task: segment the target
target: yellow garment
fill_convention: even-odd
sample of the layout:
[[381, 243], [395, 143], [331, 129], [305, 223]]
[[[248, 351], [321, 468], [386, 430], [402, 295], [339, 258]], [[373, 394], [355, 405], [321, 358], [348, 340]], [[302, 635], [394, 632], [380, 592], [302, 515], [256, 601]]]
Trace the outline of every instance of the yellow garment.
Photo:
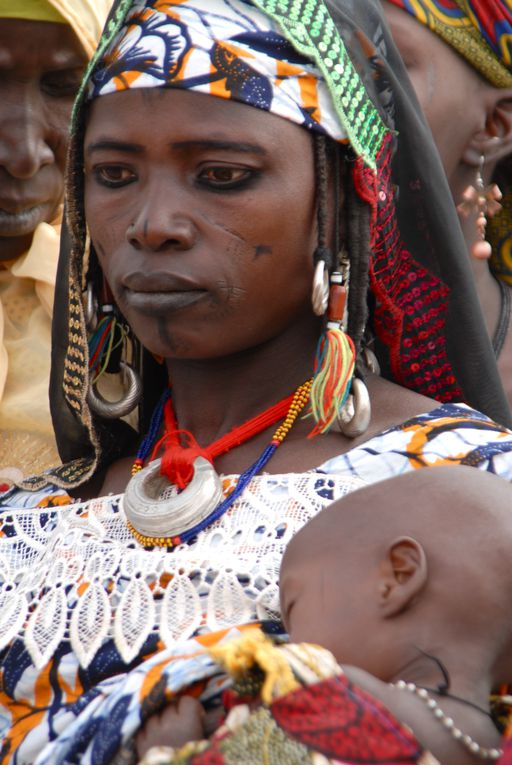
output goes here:
[[[59, 463], [49, 411], [48, 394], [51, 341], [51, 319], [59, 245], [59, 233], [56, 227], [42, 222], [36, 230], [30, 250], [22, 257], [8, 264], [0, 264], [0, 484], [19, 480], [24, 476], [40, 472]], [[0, 0], [0, 17], [13, 17], [47, 21], [62, 21], [71, 26], [89, 58], [93, 55], [109, 10], [113, 0]]]
[[88, 57], [91, 58], [95, 50], [108, 14], [114, 0], [48, 0], [48, 2], [70, 25], [80, 41]]
[[25, 475], [58, 463], [58, 458], [49, 411], [48, 384], [50, 368], [51, 334], [51, 320], [59, 245], [59, 228], [42, 222], [36, 229], [31, 247], [25, 255], [0, 267], [0, 480], [19, 480], [21, 472]]
[[12, 18], [62, 23], [65, 21], [48, 0], [0, 0], [0, 18]]
[[40, 21], [64, 22], [70, 25], [81, 43], [88, 57], [91, 58], [94, 52], [113, 0], [0, 0], [0, 18], [17, 18]]

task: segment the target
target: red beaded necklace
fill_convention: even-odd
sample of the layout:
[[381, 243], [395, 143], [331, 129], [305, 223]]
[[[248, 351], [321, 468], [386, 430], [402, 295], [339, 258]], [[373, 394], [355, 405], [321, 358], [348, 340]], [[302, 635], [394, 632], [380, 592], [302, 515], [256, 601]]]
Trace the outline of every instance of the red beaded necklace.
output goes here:
[[[189, 483], [194, 473], [194, 462], [199, 457], [203, 457], [211, 463], [219, 456], [244, 443], [282, 418], [283, 421], [275, 431], [269, 443], [255, 463], [240, 475], [236, 486], [232, 493], [222, 501], [204, 521], [172, 538], [154, 538], [140, 533], [129, 523], [129, 528], [137, 540], [145, 546], [163, 545], [172, 546], [185, 542], [223, 515], [245, 488], [254, 475], [262, 469], [286, 437], [301, 412], [309, 401], [312, 381], [308, 380], [304, 383], [292, 394], [229, 432], [203, 449], [189, 431], [179, 429], [169, 393], [160, 404], [160, 411], [165, 423], [165, 434], [155, 445], [151, 457], [152, 461], [162, 446], [165, 450], [161, 460], [160, 472], [167, 477], [169, 481], [180, 489], [184, 489]], [[143, 450], [139, 451], [131, 472], [135, 475], [142, 469], [144, 461], [141, 451], [149, 453], [148, 445], [145, 438]], [[155, 420], [149, 429], [156, 433], [160, 429]]]

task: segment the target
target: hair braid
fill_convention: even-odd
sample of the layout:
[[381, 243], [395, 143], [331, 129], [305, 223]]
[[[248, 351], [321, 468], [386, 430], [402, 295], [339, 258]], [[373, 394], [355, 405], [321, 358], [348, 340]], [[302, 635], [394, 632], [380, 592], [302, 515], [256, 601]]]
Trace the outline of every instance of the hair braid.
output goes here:
[[350, 266], [350, 279], [348, 301], [348, 323], [347, 330], [354, 343], [358, 357], [362, 349], [363, 339], [368, 319], [368, 293], [370, 258], [371, 253], [370, 240], [370, 207], [359, 196], [354, 185], [352, 174], [350, 170], [345, 175], [344, 219], [345, 223], [345, 247], [348, 254]]
[[[339, 266], [329, 249], [328, 214], [329, 186], [329, 170], [333, 173], [334, 200], [337, 208], [334, 224], [333, 241], [335, 252], [339, 252], [342, 238], [344, 240], [344, 248], [348, 253], [350, 268], [350, 280], [348, 302], [348, 325], [347, 330], [354, 343], [358, 356], [362, 349], [362, 343], [368, 317], [367, 295], [369, 280], [370, 248], [370, 208], [359, 196], [354, 185], [349, 157], [340, 151], [339, 145], [321, 135], [313, 134], [313, 142], [317, 191], [317, 210], [318, 244], [314, 254], [315, 263], [322, 257], [325, 261], [330, 272]], [[342, 173], [342, 161], [346, 169]]]
[[313, 134], [313, 144], [316, 187], [317, 236], [318, 244], [314, 254], [314, 260], [315, 264], [322, 258], [326, 263], [327, 269], [331, 272], [335, 264], [333, 255], [328, 242], [328, 198], [329, 176], [329, 167], [327, 147], [327, 140], [324, 136], [317, 134]]

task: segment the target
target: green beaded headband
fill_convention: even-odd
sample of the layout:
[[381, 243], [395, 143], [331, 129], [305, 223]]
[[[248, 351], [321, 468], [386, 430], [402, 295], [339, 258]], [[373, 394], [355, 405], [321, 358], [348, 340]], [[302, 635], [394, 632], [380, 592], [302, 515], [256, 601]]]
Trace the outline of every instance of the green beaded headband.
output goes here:
[[360, 77], [354, 67], [338, 30], [323, 0], [252, 0], [253, 4], [278, 23], [283, 34], [296, 50], [314, 62], [320, 70], [329, 88], [336, 112], [354, 150], [372, 169], [376, 170], [376, 155], [388, 130], [367, 93]]

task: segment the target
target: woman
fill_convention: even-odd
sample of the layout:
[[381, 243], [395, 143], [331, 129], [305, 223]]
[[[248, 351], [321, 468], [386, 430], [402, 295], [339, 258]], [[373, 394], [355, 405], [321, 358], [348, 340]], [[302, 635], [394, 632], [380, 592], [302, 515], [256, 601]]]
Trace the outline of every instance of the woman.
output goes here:
[[[510, 402], [512, 398], [512, 333], [511, 329], [512, 277], [512, 53], [510, 42], [512, 31], [512, 3], [508, 0], [495, 0], [486, 3], [469, 0], [462, 4], [452, 1], [381, 0], [395, 42], [403, 58], [420, 103], [431, 128], [445, 168], [453, 197], [461, 212], [461, 220], [470, 253], [476, 255], [471, 260], [479, 296], [501, 375]], [[486, 233], [477, 226], [479, 211], [473, 200], [479, 174], [492, 193], [492, 180], [501, 188], [501, 211], [489, 210]]]
[[[66, 226], [59, 275], [53, 351], [53, 412], [64, 465], [3, 496], [1, 551], [7, 572], [0, 607], [3, 641], [3, 762], [106, 762], [125, 757], [136, 728], [167, 699], [165, 672], [176, 643], [187, 638], [215, 642], [209, 631], [279, 616], [277, 574], [284, 545], [309, 517], [356, 486], [419, 467], [455, 461], [512, 478], [512, 433], [465, 406], [451, 403], [464, 397], [502, 421], [510, 421], [465, 264], [464, 245], [453, 225], [447, 190], [424, 125], [381, 54], [382, 14], [373, 2], [332, 6], [336, 27], [322, 1], [315, 4], [311, 36], [305, 36], [299, 7], [225, 0], [118, 2], [76, 106], [72, 128]], [[118, 370], [127, 385], [128, 401], [104, 403], [93, 382], [102, 369]], [[122, 419], [137, 400], [137, 365], [144, 394], [136, 437]], [[145, 467], [163, 434], [162, 466]], [[475, 357], [489, 365], [485, 379], [473, 379]], [[385, 377], [377, 374], [370, 347], [373, 334]], [[210, 697], [219, 689], [205, 681], [198, 690]], [[397, 127], [402, 131], [390, 180]], [[72, 496], [100, 498], [68, 506]], [[349, 287], [347, 325], [343, 324], [347, 283]]]
[[88, 61], [92, 56], [111, 2], [106, 0], [0, 0], [0, 7], [0, 270], [0, 484], [8, 484], [56, 464], [58, 457], [49, 410], [48, 395], [52, 312], [58, 252], [67, 140], [72, 104]]

